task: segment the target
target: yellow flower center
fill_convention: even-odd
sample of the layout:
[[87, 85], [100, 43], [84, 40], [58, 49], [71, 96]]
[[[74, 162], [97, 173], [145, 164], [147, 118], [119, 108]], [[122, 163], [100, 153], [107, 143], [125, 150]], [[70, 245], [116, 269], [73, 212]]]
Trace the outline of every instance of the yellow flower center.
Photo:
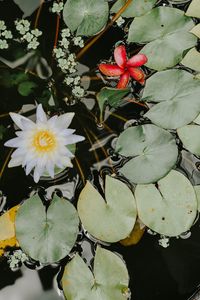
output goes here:
[[37, 152], [42, 152], [42, 153], [46, 152], [50, 152], [51, 151], [56, 147], [56, 140], [55, 135], [47, 130], [41, 130], [36, 133], [33, 138], [33, 145]]

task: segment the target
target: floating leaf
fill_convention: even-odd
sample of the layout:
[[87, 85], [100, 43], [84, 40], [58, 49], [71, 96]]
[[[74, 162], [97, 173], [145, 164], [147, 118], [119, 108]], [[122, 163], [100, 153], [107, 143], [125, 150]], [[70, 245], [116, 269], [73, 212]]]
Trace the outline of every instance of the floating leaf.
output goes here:
[[66, 298], [70, 300], [74, 299], [101, 300], [124, 300], [128, 298], [128, 290], [129, 278], [126, 266], [120, 258], [115, 254], [98, 246], [96, 252], [94, 261], [94, 265], [93, 274], [83, 260], [78, 254], [66, 265], [64, 273], [62, 279], [62, 284], [64, 292]]
[[63, 18], [65, 23], [70, 29], [73, 32], [77, 30], [77, 35], [91, 36], [97, 33], [103, 29], [107, 22], [109, 13], [109, 9], [107, 1], [103, 0], [67, 0], [64, 7], [63, 14]]
[[183, 126], [191, 122], [196, 118], [200, 111], [200, 86], [198, 80], [193, 79], [193, 75], [185, 71], [177, 69], [158, 72], [149, 78], [147, 81], [142, 100], [152, 102], [158, 103], [151, 108], [145, 115], [147, 117], [155, 124], [164, 128], [171, 129], [175, 129], [179, 127]]
[[[133, 0], [122, 14], [121, 16], [127, 18], [135, 17], [140, 16], [145, 14], [152, 9], [156, 2], [156, 0], [148, 0], [150, 1], [142, 0]], [[119, 0], [115, 2], [111, 9], [111, 12], [117, 13], [125, 4], [128, 1], [124, 0]]]
[[194, 185], [194, 188], [196, 195], [198, 206], [198, 210], [200, 213], [200, 185], [196, 185], [195, 187]]
[[181, 62], [181, 64], [196, 71], [200, 72], [200, 52], [197, 51], [196, 48], [193, 48], [189, 50]]
[[177, 130], [178, 135], [184, 146], [184, 147], [192, 153], [199, 156], [200, 154], [200, 138], [199, 140], [200, 134], [200, 126], [198, 125], [189, 125], [182, 127]]
[[200, 125], [200, 113], [195, 120], [193, 122], [199, 125]]
[[198, 24], [189, 31], [192, 33], [200, 39], [200, 23]]
[[103, 241], [110, 242], [116, 242], [122, 239], [127, 237], [131, 232], [136, 220], [137, 211], [136, 210], [135, 200], [133, 194], [126, 184], [116, 179], [109, 176], [106, 176], [105, 194], [106, 202], [105, 201], [97, 190], [88, 182], [86, 184], [80, 195], [78, 203], [78, 212], [81, 220], [85, 229], [92, 235], [96, 238]]
[[17, 243], [15, 232], [15, 219], [16, 213], [19, 208], [19, 205], [17, 205], [6, 212], [2, 215], [0, 217], [0, 254], [1, 256], [6, 248], [7, 247], [11, 247], [18, 246], [18, 241]]
[[130, 92], [130, 89], [128, 88], [124, 89], [120, 89], [105, 87], [101, 89], [101, 91], [97, 94], [97, 98], [100, 110], [100, 117], [102, 120], [102, 116], [104, 108], [105, 105], [108, 104], [112, 107], [116, 108], [116, 107], [120, 105], [122, 98]]
[[56, 262], [68, 255], [75, 243], [78, 232], [79, 221], [77, 213], [73, 205], [69, 201], [60, 198], [55, 195], [52, 200], [50, 205], [47, 210], [40, 200], [39, 196], [35, 195], [24, 202], [24, 203], [20, 208], [17, 214], [16, 223], [16, 233], [20, 246], [26, 254], [28, 254], [30, 257], [43, 263], [51, 263]]
[[200, 18], [200, 0], [192, 0], [192, 1], [189, 6], [185, 14], [188, 16], [199, 18]]
[[150, 42], [142, 48], [141, 53], [145, 54], [148, 58], [148, 61], [146, 65], [150, 68], [157, 70], [162, 70], [167, 68], [172, 67], [181, 61], [184, 51], [193, 47], [194, 47], [198, 39], [188, 31], [194, 27], [194, 23], [191, 18], [185, 16], [183, 11], [174, 8], [164, 7], [158, 7], [151, 10], [150, 12], [143, 16], [135, 18], [132, 23], [129, 30], [128, 41], [133, 42], [145, 43]]
[[120, 242], [123, 246], [127, 246], [136, 245], [141, 239], [142, 238], [145, 231], [146, 226], [143, 226], [141, 229], [141, 223], [137, 220], [134, 227], [132, 231], [128, 237], [120, 241]]
[[14, 1], [19, 7], [23, 12], [24, 13], [23, 18], [25, 18], [31, 15], [43, 2], [43, 0], [25, 0], [27, 1], [21, 0], [14, 0]]
[[167, 236], [177, 236], [191, 228], [195, 219], [197, 211], [197, 201], [195, 192], [193, 187], [187, 178], [179, 172], [172, 170], [169, 174], [158, 182], [157, 185], [152, 184], [144, 185], [139, 185], [136, 187], [135, 194], [139, 217], [144, 224], [154, 231]]
[[25, 81], [21, 83], [20, 83], [18, 87], [18, 92], [23, 96], [29, 96], [37, 86], [36, 83], [35, 83], [31, 81]]
[[148, 124], [146, 125], [141, 125], [133, 127], [130, 127], [123, 132], [118, 138], [115, 151], [124, 156], [133, 158], [126, 163], [119, 171], [121, 173], [132, 182], [137, 183], [148, 183], [155, 182], [164, 176], [173, 168], [177, 161], [178, 151], [175, 140], [171, 134], [165, 130], [158, 127], [154, 125]]

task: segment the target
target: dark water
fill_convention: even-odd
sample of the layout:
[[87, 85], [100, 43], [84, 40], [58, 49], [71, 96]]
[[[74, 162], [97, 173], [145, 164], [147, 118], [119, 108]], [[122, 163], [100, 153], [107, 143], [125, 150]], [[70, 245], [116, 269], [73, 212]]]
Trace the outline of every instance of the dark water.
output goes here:
[[[75, 111], [75, 117], [71, 126], [77, 129], [77, 133], [85, 136], [87, 140], [79, 145], [74, 163], [75, 168], [69, 171], [67, 170], [52, 180], [45, 179], [38, 184], [34, 183], [31, 176], [26, 177], [22, 168], [6, 168], [1, 179], [1, 189], [6, 198], [6, 203], [1, 199], [4, 211], [12, 207], [28, 197], [34, 191], [39, 191], [41, 197], [49, 197], [55, 190], [60, 194], [69, 199], [76, 205], [79, 194], [88, 178], [102, 193], [102, 183], [106, 174], [111, 174], [119, 168], [123, 162], [114, 152], [112, 147], [116, 138], [127, 126], [140, 123], [145, 109], [137, 104], [127, 102], [115, 111], [107, 112], [105, 124], [98, 124], [99, 113], [98, 106], [95, 100], [94, 92], [98, 91], [105, 85], [101, 80], [91, 81], [88, 94], [82, 102], [69, 106], [62, 100], [65, 96], [58, 83], [59, 98], [59, 111]], [[170, 247], [165, 249], [158, 245], [159, 237], [145, 233], [139, 244], [135, 246], [125, 247], [119, 244], [104, 245], [110, 249], [122, 255], [127, 265], [130, 277], [131, 300], [165, 300], [174, 299], [179, 300], [198, 299], [198, 286], [200, 282], [200, 220], [195, 223], [191, 230], [191, 235], [190, 239], [178, 238], [170, 239]], [[69, 259], [68, 256], [59, 264], [42, 268], [34, 262], [15, 272], [10, 270], [4, 258], [0, 263], [0, 300], [58, 300], [63, 298], [60, 283], [63, 267]], [[112, 53], [113, 45], [118, 41], [124, 39], [124, 32], [120, 29], [115, 28], [108, 31], [100, 41], [82, 58], [81, 63], [90, 68], [83, 74], [91, 76], [96, 75], [96, 66], [101, 59], [109, 59]], [[0, 107], [1, 114], [20, 109], [25, 104], [34, 104], [34, 100], [37, 95], [22, 98], [14, 89], [8, 89], [0, 83], [1, 92]], [[183, 149], [180, 144], [181, 154], [177, 168], [187, 176], [193, 184], [200, 184], [199, 166], [200, 160]], [[55, 21], [53, 17], [49, 23], [48, 3], [43, 10], [39, 25], [45, 32], [45, 41], [42, 49], [46, 58], [50, 57], [52, 46], [52, 33], [55, 29]], [[92, 263], [96, 241], [82, 231], [73, 250], [82, 253], [88, 263]], [[11, 24], [16, 17], [20, 17], [20, 12], [11, 0], [0, 2], [0, 16]], [[14, 128], [10, 125], [1, 144], [0, 167], [9, 153], [3, 146], [4, 141], [14, 136]], [[134, 90], [134, 98], [138, 98], [142, 88], [135, 83]], [[9, 117], [2, 117], [0, 121], [5, 126], [11, 124]], [[132, 45], [129, 50], [133, 52], [138, 52], [138, 45]], [[25, 115], [30, 116], [34, 115], [35, 109], [32, 110]], [[159, 1], [160, 4], [173, 5], [166, 1]], [[176, 7], [186, 8], [188, 3]], [[112, 81], [106, 84], [112, 86]], [[8, 53], [11, 57], [13, 53]], [[192, 296], [196, 292], [196, 296]]]

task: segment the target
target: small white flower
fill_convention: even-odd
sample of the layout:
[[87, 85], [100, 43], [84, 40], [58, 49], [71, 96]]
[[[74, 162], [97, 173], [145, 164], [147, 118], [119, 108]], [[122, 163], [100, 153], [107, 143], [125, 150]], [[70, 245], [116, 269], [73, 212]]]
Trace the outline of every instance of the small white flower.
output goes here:
[[74, 37], [73, 40], [74, 45], [78, 46], [82, 48], [84, 47], [84, 42], [82, 38], [80, 37]]
[[63, 38], [66, 37], [70, 37], [71, 34], [69, 28], [66, 28], [61, 31], [61, 35]]
[[71, 85], [74, 81], [74, 78], [72, 77], [67, 77], [64, 79], [64, 83], [67, 85]]
[[27, 48], [30, 49], [35, 49], [33, 50], [37, 49], [37, 48], [39, 44], [39, 41], [38, 43], [37, 38], [33, 38], [33, 40], [28, 44]]
[[82, 77], [78, 76], [74, 78], [74, 85], [78, 85], [80, 82], [81, 78]]
[[0, 49], [7, 49], [8, 48], [8, 44], [6, 40], [0, 39]]
[[55, 13], [60, 13], [63, 9], [64, 5], [63, 2], [58, 2], [60, 3], [55, 2], [53, 3], [52, 12]]
[[34, 36], [32, 36], [34, 35], [29, 32], [27, 32], [22, 38], [22, 39], [27, 41], [29, 44], [31, 42]]
[[84, 89], [79, 86], [75, 86], [72, 90], [73, 95], [79, 98], [83, 97], [84, 95], [84, 91], [85, 93]]
[[21, 19], [23, 20], [16, 20], [15, 22], [16, 28], [19, 32], [22, 36], [23, 35], [27, 32], [29, 31], [30, 27], [30, 22], [27, 20]]
[[125, 23], [125, 20], [120, 16], [116, 21], [117, 26], [119, 26], [119, 27]]
[[8, 166], [11, 167], [20, 166], [25, 167], [27, 176], [34, 168], [34, 181], [38, 182], [41, 176], [47, 171], [50, 176], [54, 179], [54, 171], [56, 166], [59, 168], [73, 167], [71, 160], [74, 156], [68, 149], [67, 145], [73, 144], [85, 140], [84, 136], [74, 135], [75, 129], [68, 129], [68, 128], [74, 116], [74, 113], [66, 113], [60, 116], [55, 116], [49, 119], [47, 117], [43, 109], [41, 104], [37, 106], [36, 117], [36, 123], [27, 118], [15, 113], [9, 113], [12, 119], [21, 130], [22, 131], [17, 131], [17, 137], [10, 140], [5, 143], [5, 146], [17, 148], [12, 154], [11, 159]]
[[164, 237], [160, 239], [159, 240], [159, 245], [165, 248], [167, 248], [169, 245], [169, 238]]
[[5, 39], [12, 39], [13, 37], [12, 33], [10, 32], [12, 31], [6, 30], [2, 32], [2, 37], [3, 35]]
[[63, 70], [68, 70], [70, 65], [70, 64], [67, 59], [63, 58], [59, 58], [58, 61], [58, 66]]
[[76, 70], [74, 67], [70, 67], [69, 69], [69, 73], [73, 74], [74, 72], [75, 74]]
[[42, 35], [42, 31], [41, 31], [36, 28], [37, 29], [31, 30], [31, 33], [36, 37], [38, 37]]
[[68, 38], [64, 38], [60, 41], [60, 45], [63, 47], [65, 47], [63, 48], [67, 50], [69, 47], [70, 42], [66, 39]]
[[52, 51], [54, 51], [56, 58], [60, 58], [64, 56], [65, 56], [65, 52], [61, 49], [63, 48], [56, 48]]
[[2, 20], [0, 20], [0, 30], [3, 30], [1, 31], [6, 30], [6, 26], [4, 21]]

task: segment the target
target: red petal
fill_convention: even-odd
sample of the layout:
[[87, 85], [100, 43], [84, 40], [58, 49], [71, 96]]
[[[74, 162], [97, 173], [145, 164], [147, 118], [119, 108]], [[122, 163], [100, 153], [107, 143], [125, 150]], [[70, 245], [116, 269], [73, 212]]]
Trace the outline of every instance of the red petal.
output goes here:
[[134, 67], [139, 67], [145, 64], [148, 60], [146, 56], [147, 55], [142, 54], [138, 54], [134, 56], [127, 61], [127, 66]]
[[99, 65], [99, 69], [104, 75], [109, 76], [119, 76], [123, 74], [124, 72], [125, 71], [118, 66], [117, 65], [105, 64], [104, 65], [103, 63]]
[[114, 51], [114, 55], [115, 61], [119, 67], [124, 68], [126, 64], [127, 60], [126, 51], [126, 49], [124, 45], [119, 45], [121, 46], [116, 47]]
[[145, 81], [145, 73], [142, 79], [138, 81], [141, 85], [144, 85]]
[[120, 79], [117, 85], [117, 88], [120, 89], [126, 88], [127, 84], [128, 85], [130, 77], [130, 75], [128, 71], [126, 71], [122, 76], [121, 74]]
[[129, 69], [128, 67], [128, 70], [130, 74], [131, 78], [132, 77], [137, 81], [139, 81], [143, 79], [144, 78], [144, 74], [143, 71], [137, 68], [130, 67]]

